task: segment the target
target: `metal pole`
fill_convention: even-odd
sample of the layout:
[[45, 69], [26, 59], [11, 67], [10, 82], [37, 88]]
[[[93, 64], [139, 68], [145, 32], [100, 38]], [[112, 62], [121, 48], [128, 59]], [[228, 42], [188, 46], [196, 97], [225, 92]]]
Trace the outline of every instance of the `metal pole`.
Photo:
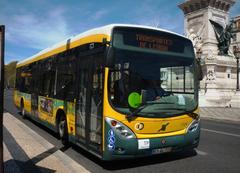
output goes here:
[[236, 56], [237, 62], [237, 85], [236, 90], [239, 91], [239, 59], [238, 55]]
[[0, 83], [0, 172], [3, 173], [4, 173], [4, 169], [3, 150], [3, 105], [4, 87], [4, 58], [5, 36], [5, 26], [2, 26], [1, 24], [0, 29], [0, 80], [1, 78]]

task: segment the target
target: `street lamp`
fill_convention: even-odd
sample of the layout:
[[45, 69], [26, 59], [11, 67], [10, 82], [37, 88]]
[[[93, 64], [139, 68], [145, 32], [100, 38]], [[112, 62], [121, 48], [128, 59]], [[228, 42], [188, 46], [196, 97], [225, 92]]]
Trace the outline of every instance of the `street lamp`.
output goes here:
[[234, 47], [234, 54], [236, 59], [237, 65], [237, 80], [236, 91], [239, 91], [239, 65], [240, 51], [239, 47]]

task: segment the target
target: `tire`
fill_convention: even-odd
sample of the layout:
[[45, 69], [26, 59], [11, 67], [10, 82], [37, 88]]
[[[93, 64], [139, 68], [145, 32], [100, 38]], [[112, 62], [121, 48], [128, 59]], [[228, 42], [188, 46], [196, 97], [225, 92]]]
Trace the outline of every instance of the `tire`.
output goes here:
[[67, 122], [65, 116], [62, 115], [60, 118], [60, 119], [58, 123], [58, 133], [63, 145], [66, 146], [69, 144], [68, 139], [68, 135]]
[[21, 101], [20, 114], [21, 114], [23, 119], [27, 118], [26, 117], [25, 108], [24, 110], [24, 105], [23, 101]]

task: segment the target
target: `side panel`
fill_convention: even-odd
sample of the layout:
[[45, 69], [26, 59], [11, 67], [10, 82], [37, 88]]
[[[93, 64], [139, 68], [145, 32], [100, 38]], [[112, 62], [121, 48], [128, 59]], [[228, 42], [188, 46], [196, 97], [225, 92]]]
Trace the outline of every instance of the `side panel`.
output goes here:
[[[69, 138], [71, 142], [80, 144], [96, 155], [101, 156], [102, 152], [102, 121], [103, 93], [103, 59], [105, 47], [101, 44], [95, 43], [96, 44], [85, 45], [69, 51], [30, 64], [32, 75], [28, 75], [31, 86], [31, 94], [27, 95], [17, 91], [14, 94], [14, 102], [19, 107], [21, 98], [27, 99], [26, 100], [27, 107], [26, 108], [31, 118], [43, 124], [49, 128], [56, 130], [58, 111], [61, 111], [65, 113], [67, 120]], [[18, 67], [24, 70], [29, 72], [29, 66]], [[20, 75], [19, 86], [25, 86]]]

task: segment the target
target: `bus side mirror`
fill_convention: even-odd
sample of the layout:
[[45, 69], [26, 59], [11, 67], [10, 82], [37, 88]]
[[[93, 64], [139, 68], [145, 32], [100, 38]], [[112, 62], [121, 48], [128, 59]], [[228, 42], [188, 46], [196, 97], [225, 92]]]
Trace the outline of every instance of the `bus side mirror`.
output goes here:
[[203, 73], [200, 60], [198, 59], [196, 60], [197, 68], [197, 73], [198, 79], [200, 82], [203, 78]]
[[107, 41], [107, 38], [103, 38], [102, 41], [103, 45], [110, 45], [110, 41]]

